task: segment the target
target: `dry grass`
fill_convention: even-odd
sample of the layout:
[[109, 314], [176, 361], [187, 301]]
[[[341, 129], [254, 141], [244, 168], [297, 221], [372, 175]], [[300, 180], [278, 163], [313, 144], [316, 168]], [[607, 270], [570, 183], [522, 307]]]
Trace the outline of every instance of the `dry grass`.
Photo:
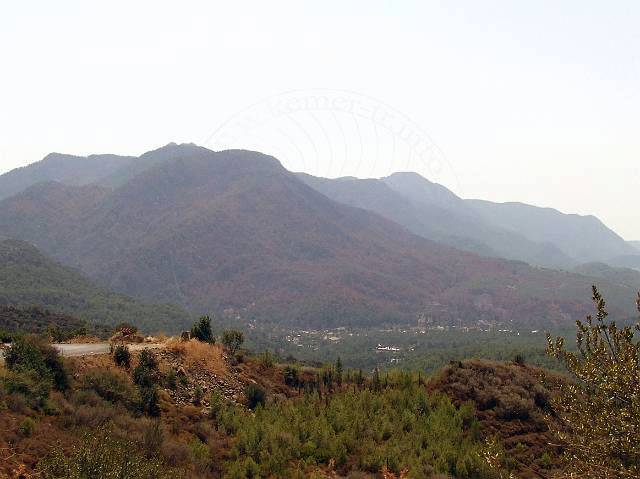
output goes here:
[[222, 346], [217, 344], [212, 345], [195, 340], [187, 341], [183, 341], [172, 339], [166, 342], [165, 347], [168, 351], [178, 356], [185, 365], [189, 368], [197, 367], [216, 374], [223, 375], [227, 375], [228, 371], [226, 365]]

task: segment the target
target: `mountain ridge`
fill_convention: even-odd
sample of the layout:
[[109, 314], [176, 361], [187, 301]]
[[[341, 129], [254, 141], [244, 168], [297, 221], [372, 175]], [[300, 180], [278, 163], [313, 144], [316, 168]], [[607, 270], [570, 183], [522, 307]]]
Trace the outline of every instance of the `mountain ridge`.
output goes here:
[[[269, 155], [241, 150], [218, 152], [199, 150], [194, 156], [188, 151], [169, 160], [161, 160], [116, 188], [64, 186], [47, 186], [57, 192], [54, 199], [42, 184], [0, 202], [0, 235], [28, 240], [67, 265], [72, 265], [110, 289], [150, 301], [172, 301], [198, 312], [227, 312], [250, 320], [309, 326], [374, 325], [414, 322], [423, 313], [444, 323], [491, 324], [497, 323], [542, 324], [562, 323], [581, 317], [589, 311], [588, 293], [590, 278], [532, 267], [520, 262], [482, 257], [427, 240], [374, 213], [340, 204], [313, 189]], [[612, 297], [628, 298], [628, 290], [604, 283]]]

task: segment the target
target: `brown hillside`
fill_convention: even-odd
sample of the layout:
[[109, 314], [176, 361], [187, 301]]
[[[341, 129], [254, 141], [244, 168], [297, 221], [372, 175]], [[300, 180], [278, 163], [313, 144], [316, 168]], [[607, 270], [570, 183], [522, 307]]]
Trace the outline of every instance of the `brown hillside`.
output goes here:
[[[0, 203], [0, 234], [30, 241], [67, 264], [74, 265], [111, 288], [148, 300], [177, 302], [195, 311], [234, 309], [246, 318], [319, 326], [414, 321], [418, 313], [427, 310], [441, 321], [475, 323], [479, 320], [502, 323], [563, 323], [585, 315], [589, 306], [584, 297], [593, 280], [587, 277], [533, 268], [521, 263], [480, 257], [420, 238], [399, 226], [372, 213], [336, 203], [312, 189], [282, 167], [273, 157], [241, 150], [217, 152], [200, 149], [192, 156], [163, 161], [107, 194], [103, 188], [38, 185]], [[620, 287], [602, 285], [615, 302]], [[162, 148], [157, 154], [167, 156]]]

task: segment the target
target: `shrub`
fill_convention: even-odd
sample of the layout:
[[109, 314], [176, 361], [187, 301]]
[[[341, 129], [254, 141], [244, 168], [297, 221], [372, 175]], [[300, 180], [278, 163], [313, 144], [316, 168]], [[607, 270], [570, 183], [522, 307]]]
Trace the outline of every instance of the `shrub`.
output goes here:
[[5, 364], [9, 370], [22, 371], [33, 371], [43, 378], [46, 377], [50, 378], [55, 388], [59, 390], [64, 390], [68, 388], [69, 384], [68, 376], [62, 359], [56, 350], [40, 338], [30, 335], [17, 338], [7, 352], [5, 358]]
[[157, 384], [159, 375], [158, 365], [157, 360], [153, 352], [145, 349], [140, 353], [138, 365], [134, 368], [133, 375], [134, 383], [141, 387], [148, 387]]
[[224, 403], [225, 399], [219, 391], [215, 391], [210, 395], [209, 417], [214, 420], [217, 420], [220, 416], [224, 407]]
[[297, 368], [290, 366], [286, 366], [283, 372], [283, 379], [285, 384], [291, 387], [297, 387], [299, 384], [299, 374]]
[[34, 370], [14, 370], [7, 371], [0, 379], [0, 383], [5, 391], [11, 396], [20, 396], [22, 399], [14, 401], [17, 403], [24, 403], [25, 406], [33, 408], [41, 408], [48, 397], [53, 384], [50, 376], [43, 376], [38, 372]]
[[165, 376], [165, 385], [168, 389], [175, 390], [177, 387], [177, 371], [173, 368], [169, 370], [169, 371]]
[[197, 384], [194, 390], [194, 394], [193, 401], [195, 405], [200, 405], [204, 396], [204, 392], [201, 386]]
[[88, 372], [83, 378], [82, 383], [83, 388], [89, 390], [93, 391], [101, 398], [115, 404], [121, 404], [131, 410], [137, 409], [140, 400], [137, 392], [124, 373], [119, 373], [108, 370], [96, 370]]
[[264, 405], [266, 400], [266, 392], [262, 388], [257, 385], [252, 383], [248, 385], [245, 389], [245, 395], [247, 402], [247, 406], [251, 409], [255, 409], [259, 405]]
[[258, 356], [258, 362], [259, 366], [265, 369], [268, 369], [273, 367], [275, 363], [275, 358], [273, 354], [270, 350], [267, 349]]
[[100, 427], [97, 431], [86, 434], [78, 444], [68, 453], [60, 446], [55, 447], [51, 453], [38, 464], [38, 472], [43, 479], [74, 479], [97, 478], [144, 479], [171, 479], [175, 477], [175, 472], [162, 465], [159, 460], [146, 457], [132, 442], [115, 439], [110, 428]]
[[140, 387], [140, 394], [142, 410], [145, 414], [149, 416], [156, 417], [160, 415], [158, 388], [154, 385], [147, 387]]
[[131, 358], [131, 354], [128, 347], [123, 344], [118, 344], [115, 348], [113, 355], [114, 361], [117, 366], [122, 367], [129, 369], [130, 365]]
[[244, 336], [241, 331], [233, 330], [227, 330], [229, 331], [224, 331], [222, 340], [223, 344], [229, 351], [233, 356], [235, 353], [244, 342]]
[[157, 456], [161, 451], [164, 440], [164, 434], [159, 420], [151, 420], [145, 426], [142, 435], [142, 444], [145, 454], [148, 458]]
[[191, 332], [192, 337], [193, 337], [200, 341], [214, 344], [215, 340], [212, 333], [211, 326], [211, 320], [209, 316], [202, 316], [193, 326]]
[[36, 425], [34, 421], [30, 418], [25, 418], [20, 424], [18, 431], [21, 436], [27, 437], [31, 437], [35, 431]]

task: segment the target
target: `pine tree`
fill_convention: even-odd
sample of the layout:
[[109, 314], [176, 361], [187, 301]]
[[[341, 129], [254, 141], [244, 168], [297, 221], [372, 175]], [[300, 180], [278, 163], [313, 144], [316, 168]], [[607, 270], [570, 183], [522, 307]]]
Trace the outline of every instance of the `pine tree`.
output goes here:
[[336, 361], [335, 367], [335, 371], [336, 383], [339, 390], [342, 386], [343, 378], [343, 366], [340, 357], [338, 357]]
[[[552, 403], [564, 427], [557, 433], [566, 452], [568, 473], [566, 477], [578, 477], [588, 479], [640, 478], [640, 341], [636, 336], [640, 329], [640, 324], [618, 328], [615, 322], [607, 320], [608, 314], [605, 301], [594, 285], [593, 296], [597, 311], [596, 317], [588, 316], [585, 322], [577, 321], [577, 338], [578, 354], [566, 351], [563, 338], [552, 339], [548, 334], [548, 354], [561, 360], [577, 381], [563, 384], [561, 393]], [[636, 302], [640, 312], [640, 292]]]

